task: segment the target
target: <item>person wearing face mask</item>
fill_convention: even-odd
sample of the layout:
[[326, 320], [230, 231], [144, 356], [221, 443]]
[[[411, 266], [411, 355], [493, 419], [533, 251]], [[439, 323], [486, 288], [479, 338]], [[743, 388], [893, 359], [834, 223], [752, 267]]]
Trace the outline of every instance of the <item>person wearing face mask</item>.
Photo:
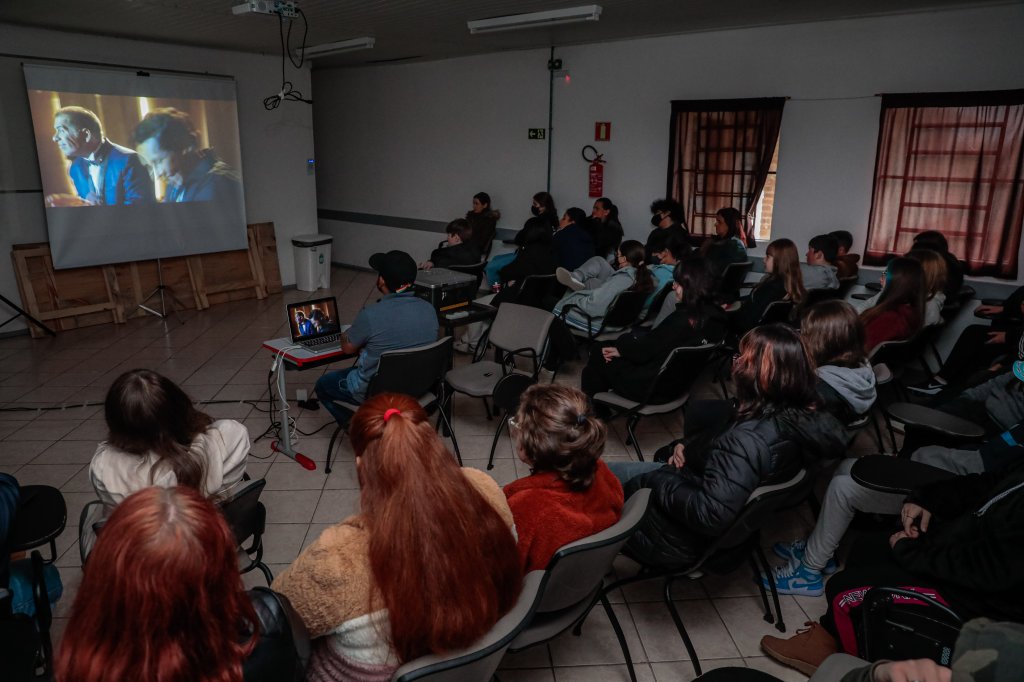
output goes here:
[[684, 243], [689, 244], [689, 233], [685, 225], [682, 206], [677, 201], [670, 199], [658, 199], [651, 204], [650, 209], [652, 214], [651, 223], [654, 228], [650, 233], [645, 244], [645, 255], [649, 262], [657, 262], [652, 256], [663, 250], [664, 243], [671, 234]]
[[243, 205], [241, 178], [237, 171], [216, 157], [213, 149], [201, 147], [198, 132], [187, 114], [174, 108], [158, 108], [149, 112], [135, 128], [133, 139], [137, 150], [151, 168], [156, 179], [165, 183], [163, 203], [218, 201], [230, 205]]
[[[546, 224], [550, 229], [547, 236], [549, 242], [552, 233], [558, 227], [559, 221], [557, 210], [550, 194], [542, 191], [533, 195], [531, 207], [531, 217], [524, 223], [524, 227], [515, 235], [514, 242], [518, 250], [526, 244], [527, 236], [535, 236], [533, 230], [529, 228], [539, 220]], [[484, 270], [487, 281], [491, 287], [502, 282], [501, 270], [515, 260], [517, 253], [500, 254], [491, 258]]]

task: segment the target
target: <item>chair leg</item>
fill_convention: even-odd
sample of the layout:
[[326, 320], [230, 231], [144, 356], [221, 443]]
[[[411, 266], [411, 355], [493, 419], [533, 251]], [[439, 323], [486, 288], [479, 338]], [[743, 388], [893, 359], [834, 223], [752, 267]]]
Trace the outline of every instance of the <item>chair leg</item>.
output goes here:
[[768, 575], [770, 580], [770, 573], [764, 574], [762, 568], [758, 565], [758, 561], [755, 552], [751, 551], [748, 557], [753, 573], [755, 580], [758, 584], [764, 609], [764, 621], [770, 623], [774, 623], [774, 618], [768, 600], [766, 591], [763, 582], [762, 577]]
[[261, 561], [256, 564], [256, 566], [263, 574], [266, 580], [268, 588], [272, 584], [273, 580], [273, 575], [270, 569], [264, 562]]
[[489, 421], [493, 420], [492, 412], [491, 408], [485, 396], [482, 399], [485, 409], [485, 413]]
[[641, 462], [645, 461], [635, 432], [635, 428], [640, 419], [640, 415], [634, 414], [627, 419], [627, 429], [628, 437], [627, 444], [631, 443], [635, 450], [639, 461]]
[[331, 472], [331, 465], [333, 450], [337, 438], [343, 428], [339, 425], [334, 432], [329, 443], [325, 468], [325, 475], [329, 475]]
[[[786, 630], [777, 588], [774, 580], [769, 580], [769, 585], [771, 592], [776, 613], [778, 617], [774, 627], [780, 632], [785, 632]], [[761, 564], [764, 568], [766, 575], [771, 575], [768, 562], [760, 543], [760, 536], [754, 539], [756, 543], [755, 548]]]
[[497, 443], [510, 415], [506, 412], [499, 423], [492, 443], [487, 468], [489, 470], [493, 469], [493, 461]]
[[875, 437], [879, 452], [884, 452], [885, 449], [884, 442], [880, 427], [878, 421], [878, 416], [873, 410], [870, 415], [870, 416], [875, 433]]
[[439, 424], [443, 422], [452, 442], [459, 465], [462, 466], [463, 462], [461, 457], [461, 453], [457, 441], [453, 427], [445, 410], [443, 404], [439, 406]]
[[600, 595], [600, 600], [611, 623], [616, 636], [625, 659], [630, 678], [632, 682], [637, 682], [636, 676], [629, 648], [618, 620], [611, 606], [603, 592]]
[[684, 644], [695, 670], [695, 674], [699, 677], [702, 673], [700, 665], [695, 649], [672, 599], [672, 586], [675, 579], [675, 575], [671, 575], [666, 578], [664, 590], [664, 599], [667, 607]]
[[894, 454], [898, 453], [895, 431], [891, 421], [887, 413], [883, 411], [883, 415], [887, 428], [892, 446], [892, 451]]

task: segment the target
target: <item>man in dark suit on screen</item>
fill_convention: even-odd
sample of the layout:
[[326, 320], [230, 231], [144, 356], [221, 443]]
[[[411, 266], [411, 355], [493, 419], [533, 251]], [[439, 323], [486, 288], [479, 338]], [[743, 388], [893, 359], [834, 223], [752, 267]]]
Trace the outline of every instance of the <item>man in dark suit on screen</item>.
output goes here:
[[58, 110], [54, 118], [54, 134], [52, 138], [66, 158], [72, 162], [68, 172], [76, 190], [77, 196], [63, 194], [49, 195], [46, 200], [48, 206], [105, 205], [122, 205], [151, 203], [155, 201], [153, 181], [138, 154], [130, 149], [111, 142], [104, 137], [101, 122], [94, 112], [81, 107], [69, 106]]

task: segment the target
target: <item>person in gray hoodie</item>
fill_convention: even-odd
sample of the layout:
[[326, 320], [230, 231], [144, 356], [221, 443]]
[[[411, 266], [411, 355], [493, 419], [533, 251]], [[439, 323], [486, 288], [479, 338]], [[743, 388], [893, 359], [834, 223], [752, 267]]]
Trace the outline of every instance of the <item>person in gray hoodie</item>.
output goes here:
[[830, 235], [826, 234], [813, 237], [809, 242], [806, 257], [806, 263], [801, 264], [801, 271], [804, 285], [807, 290], [818, 289], [835, 289], [839, 288], [838, 271], [834, 264], [838, 254], [839, 244], [837, 239]]

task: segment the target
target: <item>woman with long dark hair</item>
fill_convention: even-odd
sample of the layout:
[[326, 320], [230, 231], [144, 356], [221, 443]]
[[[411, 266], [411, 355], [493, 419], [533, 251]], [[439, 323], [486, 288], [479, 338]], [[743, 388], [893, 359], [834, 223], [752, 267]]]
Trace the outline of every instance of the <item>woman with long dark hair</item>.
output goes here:
[[881, 279], [882, 289], [877, 304], [861, 314], [860, 319], [864, 327], [865, 343], [865, 351], [869, 353], [880, 344], [887, 341], [908, 339], [920, 330], [924, 321], [926, 286], [923, 267], [918, 260], [907, 257], [897, 257], [890, 261]]
[[[576, 307], [567, 313], [565, 320], [567, 324], [582, 330], [597, 329], [612, 303], [618, 294], [624, 291], [638, 291], [648, 295], [654, 292], [655, 280], [644, 259], [644, 245], [637, 241], [629, 240], [622, 243], [617, 253], [618, 270], [594, 290], [585, 289], [566, 293], [552, 311], [557, 317], [565, 307], [572, 305]], [[591, 318], [590, 328], [584, 313]]]
[[[149, 487], [128, 497], [115, 509], [99, 537], [76, 596], [55, 662], [55, 678], [64, 682], [128, 682], [138, 680], [165, 680], [169, 682], [232, 682], [301, 679], [305, 662], [301, 660], [307, 634], [285, 598], [264, 588], [246, 594], [238, 570], [236, 541], [219, 509], [193, 489]], [[281, 640], [298, 642], [298, 647], [280, 647]]]
[[595, 251], [597, 255], [611, 262], [624, 237], [624, 231], [619, 219], [619, 209], [608, 197], [601, 197], [595, 200], [590, 218], [590, 230], [595, 246]]
[[460, 467], [439, 438], [419, 404], [407, 395], [381, 394], [367, 400], [354, 415], [349, 429], [361, 491], [359, 513], [326, 530], [274, 582], [274, 588], [289, 597], [315, 639], [309, 680], [387, 680], [400, 664], [430, 653], [442, 653], [465, 647], [490, 629], [513, 604], [519, 592], [521, 576], [511, 513], [499, 486], [481, 470]]
[[516, 414], [510, 421], [510, 431], [517, 456], [530, 468], [530, 475], [506, 485], [504, 489], [515, 521], [521, 564], [524, 572], [546, 568], [553, 555], [561, 546], [608, 528], [620, 519], [623, 503], [622, 486], [601, 459], [605, 444], [607, 427], [590, 412], [586, 396], [574, 388], [555, 384], [536, 384], [525, 390]]
[[226, 496], [242, 481], [251, 440], [245, 425], [233, 420], [216, 420], [197, 409], [184, 391], [168, 378], [146, 368], [127, 371], [116, 379], [107, 392], [104, 411], [108, 432], [107, 439], [98, 445], [90, 465], [90, 478], [98, 498], [103, 504], [97, 507], [83, 526], [80, 542], [87, 554], [93, 542], [92, 527], [126, 497], [148, 486], [172, 487], [179, 485], [194, 489], [204, 496]]
[[466, 213], [465, 219], [469, 222], [471, 230], [471, 239], [483, 254], [489, 254], [492, 241], [495, 235], [497, 222], [500, 218], [500, 212], [491, 208], [491, 197], [485, 192], [478, 192], [472, 198], [472, 209]]
[[806, 295], [801, 271], [799, 255], [795, 243], [788, 239], [778, 239], [771, 242], [766, 249], [764, 260], [765, 274], [746, 297], [741, 298], [741, 307], [734, 317], [733, 324], [738, 331], [745, 332], [758, 324], [769, 305], [777, 301], [788, 300], [798, 305]]
[[[676, 302], [675, 310], [651, 330], [643, 334], [627, 333], [593, 351], [581, 377], [581, 389], [590, 397], [610, 389], [631, 400], [643, 400], [664, 361], [675, 348], [720, 342], [726, 334], [726, 321], [724, 312], [713, 301], [715, 282], [707, 262], [698, 256], [691, 256], [676, 264], [673, 274], [673, 298]], [[689, 381], [705, 368], [694, 366]], [[655, 396], [654, 400], [668, 399], [672, 396]]]
[[516, 252], [499, 254], [491, 258], [485, 268], [485, 274], [489, 284], [494, 285], [502, 282], [502, 270], [516, 259], [520, 254], [523, 247], [529, 243], [532, 238], [536, 242], [536, 232], [535, 227], [538, 223], [544, 225], [547, 229], [543, 236], [550, 249], [550, 245], [553, 234], [559, 223], [559, 216], [552, 197], [548, 192], [539, 192], [533, 195], [531, 206], [531, 217], [526, 220], [522, 229], [517, 232], [514, 238], [514, 242], [517, 248]]
[[816, 410], [817, 396], [813, 362], [796, 332], [781, 324], [758, 326], [743, 337], [731, 371], [738, 405], [734, 421], [705, 447], [686, 440], [674, 443], [668, 463], [646, 462], [613, 462], [608, 465], [623, 483], [627, 497], [641, 488], [652, 488], [652, 506], [634, 537], [628, 543], [626, 552], [646, 566], [684, 566], [693, 562], [715, 537], [729, 528], [756, 486], [787, 481], [804, 465], [843, 450], [836, 436], [837, 420]]
[[721, 276], [728, 264], [743, 262], [747, 260], [746, 246], [744, 240], [743, 216], [737, 209], [730, 207], [718, 209], [716, 214], [715, 233], [703, 242], [700, 249], [700, 254], [708, 259], [716, 276]]

